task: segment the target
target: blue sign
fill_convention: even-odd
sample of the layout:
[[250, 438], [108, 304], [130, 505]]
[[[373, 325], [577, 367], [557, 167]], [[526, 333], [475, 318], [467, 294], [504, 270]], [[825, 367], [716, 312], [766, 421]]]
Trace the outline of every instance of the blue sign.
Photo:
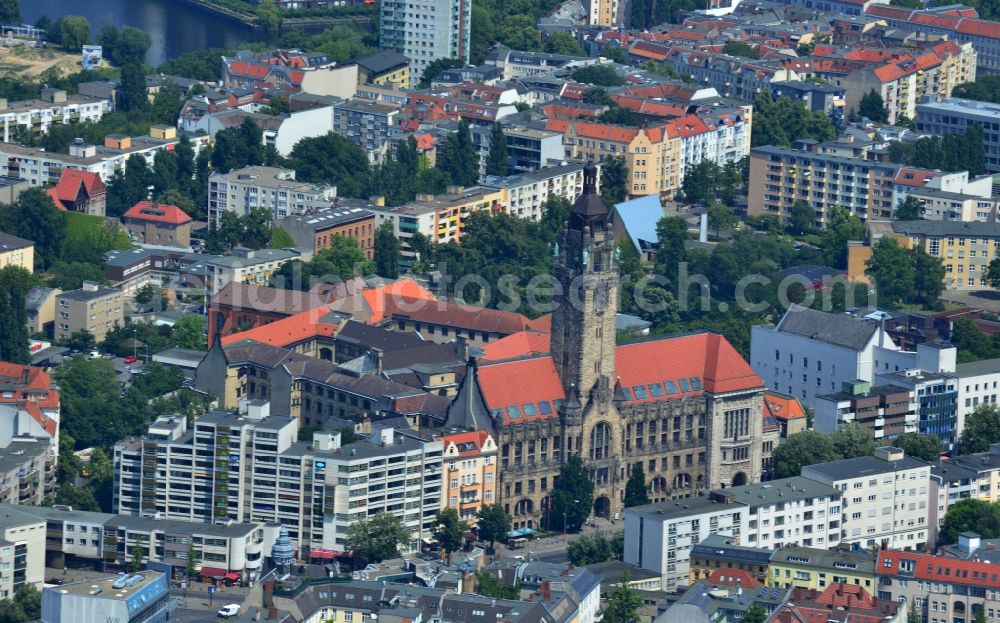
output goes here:
[[214, 594], [217, 590], [218, 589], [214, 586], [209, 586], [208, 590], [209, 594]]

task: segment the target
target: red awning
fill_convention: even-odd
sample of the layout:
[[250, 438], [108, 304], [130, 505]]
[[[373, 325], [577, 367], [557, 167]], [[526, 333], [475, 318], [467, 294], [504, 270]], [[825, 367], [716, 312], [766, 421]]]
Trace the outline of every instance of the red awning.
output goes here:
[[313, 558], [328, 560], [332, 560], [335, 556], [335, 552], [328, 550], [319, 549], [315, 549], [310, 552], [310, 556]]
[[199, 573], [202, 576], [212, 578], [224, 578], [227, 573], [226, 569], [210, 567], [202, 567]]
[[237, 571], [231, 571], [225, 574], [225, 579], [235, 581], [240, 579], [241, 574]]

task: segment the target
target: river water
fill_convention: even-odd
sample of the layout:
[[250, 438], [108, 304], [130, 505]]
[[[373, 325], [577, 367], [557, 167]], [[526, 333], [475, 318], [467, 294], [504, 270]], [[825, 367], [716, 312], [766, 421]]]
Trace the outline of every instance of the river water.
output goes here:
[[239, 24], [200, 10], [180, 0], [21, 0], [21, 9], [26, 22], [33, 23], [42, 15], [48, 15], [53, 21], [66, 14], [83, 15], [90, 22], [93, 39], [105, 24], [113, 24], [119, 26], [130, 25], [144, 30], [150, 35], [152, 43], [146, 60], [155, 67], [165, 60], [189, 51], [214, 47], [235, 48], [243, 43], [262, 36]]

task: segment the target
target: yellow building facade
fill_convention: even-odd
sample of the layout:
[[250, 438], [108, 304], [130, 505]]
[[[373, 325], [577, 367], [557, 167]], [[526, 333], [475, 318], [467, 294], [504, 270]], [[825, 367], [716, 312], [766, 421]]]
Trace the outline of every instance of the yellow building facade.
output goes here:
[[769, 586], [794, 587], [823, 591], [833, 583], [843, 583], [861, 586], [872, 595], [877, 591], [875, 573], [875, 557], [867, 552], [853, 552], [842, 550], [827, 550], [799, 547], [784, 547], [775, 551], [769, 563], [767, 583]]
[[681, 140], [674, 124], [665, 124], [649, 128], [641, 129], [586, 122], [577, 122], [568, 126], [564, 134], [564, 144], [568, 153], [579, 159], [600, 161], [617, 156], [624, 156], [629, 173], [627, 188], [629, 198], [657, 194], [666, 198], [672, 197], [680, 187]]
[[34, 242], [15, 236], [0, 232], [0, 269], [10, 266], [15, 266], [23, 268], [29, 272], [33, 272], [34, 254]]

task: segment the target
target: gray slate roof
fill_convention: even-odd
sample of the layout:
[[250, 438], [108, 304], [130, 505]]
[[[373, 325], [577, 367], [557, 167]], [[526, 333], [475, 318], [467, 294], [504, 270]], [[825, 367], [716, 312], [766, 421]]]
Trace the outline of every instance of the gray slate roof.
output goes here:
[[861, 350], [868, 344], [879, 328], [877, 324], [843, 314], [832, 314], [792, 305], [775, 329], [781, 332], [794, 334], [854, 350]]

